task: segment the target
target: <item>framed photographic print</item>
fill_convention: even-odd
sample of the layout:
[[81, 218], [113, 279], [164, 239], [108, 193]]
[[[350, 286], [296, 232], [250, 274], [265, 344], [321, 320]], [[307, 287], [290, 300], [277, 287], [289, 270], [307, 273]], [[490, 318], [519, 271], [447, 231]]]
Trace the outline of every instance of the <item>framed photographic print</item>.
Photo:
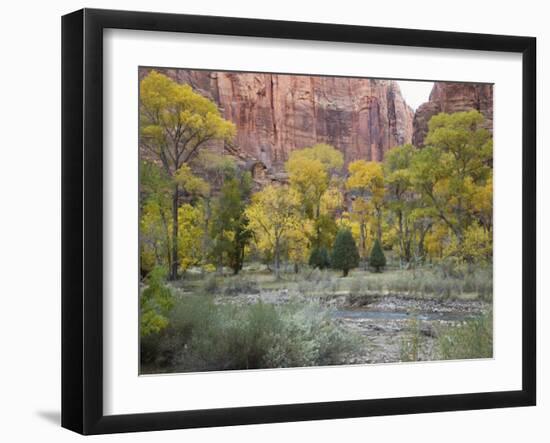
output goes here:
[[536, 397], [535, 49], [535, 38], [216, 17], [84, 9], [62, 17], [63, 294], [62, 299], [62, 426], [84, 434], [93, 434], [535, 405]]

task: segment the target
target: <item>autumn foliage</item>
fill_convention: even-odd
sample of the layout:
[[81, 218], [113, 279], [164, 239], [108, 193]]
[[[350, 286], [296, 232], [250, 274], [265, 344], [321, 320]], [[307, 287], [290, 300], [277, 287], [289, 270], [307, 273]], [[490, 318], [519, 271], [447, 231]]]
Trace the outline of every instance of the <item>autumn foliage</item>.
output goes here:
[[159, 267], [167, 268], [170, 279], [182, 278], [191, 269], [223, 272], [224, 268], [237, 275], [247, 262], [263, 262], [278, 279], [287, 264], [296, 271], [302, 266], [340, 269], [344, 276], [362, 263], [377, 271], [383, 270], [390, 255], [401, 266], [441, 260], [451, 260], [461, 263], [492, 262], [492, 136], [483, 126], [483, 116], [477, 111], [435, 115], [431, 120], [424, 147], [420, 150], [411, 145], [397, 146], [387, 152], [382, 163], [362, 159], [346, 162], [338, 148], [322, 143], [292, 151], [284, 166], [288, 179], [277, 182], [257, 184], [239, 159], [211, 147], [233, 142], [236, 126], [223, 118], [216, 105], [186, 85], [179, 84], [162, 74], [152, 71], [140, 81], [140, 263], [143, 276]]

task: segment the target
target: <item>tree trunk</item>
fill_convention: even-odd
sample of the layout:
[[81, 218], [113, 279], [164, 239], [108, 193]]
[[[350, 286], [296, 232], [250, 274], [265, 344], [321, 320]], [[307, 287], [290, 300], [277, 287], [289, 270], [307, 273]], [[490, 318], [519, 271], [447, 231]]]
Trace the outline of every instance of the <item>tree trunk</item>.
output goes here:
[[202, 240], [202, 245], [203, 251], [208, 251], [211, 245], [210, 242], [211, 242], [209, 234], [210, 232], [210, 224], [211, 212], [210, 201], [209, 197], [204, 199], [205, 206], [204, 229], [204, 234]]
[[275, 244], [275, 252], [274, 256], [275, 260], [275, 272], [277, 281], [280, 277], [280, 254], [279, 250], [280, 248], [279, 244], [279, 240], [277, 237]]
[[217, 259], [216, 266], [216, 274], [219, 275], [223, 276], [223, 256], [220, 254], [219, 254]]
[[343, 277], [347, 277], [349, 272], [349, 270], [347, 269], [343, 269]]
[[315, 218], [316, 230], [316, 245], [317, 247], [321, 247], [321, 231], [319, 223], [320, 215], [320, 199], [319, 201], [316, 210], [315, 214], [316, 220]]
[[170, 280], [176, 280], [177, 278], [179, 264], [178, 257], [178, 229], [179, 225], [178, 220], [178, 200], [179, 188], [177, 184], [175, 186], [172, 198], [172, 264], [169, 276]]
[[407, 263], [409, 261], [406, 256], [405, 245], [405, 236], [403, 230], [403, 215], [401, 210], [397, 210], [398, 222], [399, 241], [400, 245], [400, 260], [404, 258]]
[[405, 259], [407, 263], [410, 263], [412, 258], [411, 245], [411, 240], [410, 238], [406, 240], [405, 245]]
[[360, 254], [363, 264], [363, 269], [366, 271], [368, 267], [367, 263], [368, 259], [368, 254], [366, 242], [366, 224], [363, 219], [361, 219], [360, 224], [360, 248], [361, 252]]
[[382, 243], [382, 228], [381, 224], [382, 218], [382, 213], [381, 209], [377, 209], [377, 238], [380, 243]]
[[[171, 249], [171, 245], [168, 221], [164, 210], [159, 204], [161, 218], [164, 230], [166, 245], [163, 254], [166, 254], [166, 258], [168, 265], [168, 269], [171, 270], [172, 265]], [[158, 262], [161, 263], [161, 261]]]
[[425, 254], [425, 247], [424, 243], [425, 241], [425, 237], [429, 231], [431, 227], [430, 223], [428, 226], [422, 229], [421, 228], [421, 233], [419, 241], [417, 248], [417, 255], [420, 259], [424, 260]]
[[366, 227], [365, 222], [361, 219], [360, 226], [360, 246], [363, 259], [364, 257], [365, 259], [367, 255], [366, 246]]

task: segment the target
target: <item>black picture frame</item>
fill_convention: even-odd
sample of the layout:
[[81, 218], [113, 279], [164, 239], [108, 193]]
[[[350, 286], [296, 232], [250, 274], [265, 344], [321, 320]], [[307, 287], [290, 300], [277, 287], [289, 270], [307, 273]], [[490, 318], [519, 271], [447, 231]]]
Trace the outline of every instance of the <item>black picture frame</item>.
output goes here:
[[[526, 406], [535, 405], [536, 399], [536, 38], [524, 37], [401, 29], [173, 14], [83, 9], [64, 16], [62, 20], [62, 426], [82, 434], [95, 434], [326, 419]], [[102, 341], [103, 313], [102, 287], [103, 245], [103, 147], [103, 31], [109, 28], [308, 40], [506, 52], [522, 54], [523, 79], [522, 116], [523, 199], [522, 316], [522, 390], [476, 393], [298, 404], [289, 404], [122, 415], [103, 415], [103, 345]]]

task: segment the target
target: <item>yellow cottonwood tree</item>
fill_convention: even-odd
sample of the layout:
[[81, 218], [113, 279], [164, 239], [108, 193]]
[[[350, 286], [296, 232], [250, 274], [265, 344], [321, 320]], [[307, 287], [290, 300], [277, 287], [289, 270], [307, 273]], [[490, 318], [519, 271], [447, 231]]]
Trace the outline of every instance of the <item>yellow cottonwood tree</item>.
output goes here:
[[178, 254], [180, 269], [185, 272], [189, 267], [201, 265], [204, 259], [203, 242], [203, 237], [205, 233], [204, 228], [204, 209], [202, 205], [193, 206], [186, 203], [179, 207], [178, 212], [179, 212], [178, 219], [179, 224], [178, 237]]
[[[182, 167], [192, 160], [206, 143], [212, 140], [223, 140], [230, 141], [234, 137], [236, 130], [234, 125], [221, 116], [216, 104], [196, 92], [188, 84], [179, 84], [165, 75], [153, 70], [140, 81], [140, 149], [148, 156], [161, 164], [167, 176], [174, 179]], [[178, 249], [178, 211], [180, 195], [185, 192], [180, 181], [173, 180], [171, 192], [172, 238], [170, 279], [175, 279], [179, 268]]]
[[[316, 144], [314, 146], [292, 151], [285, 166], [289, 176], [290, 187], [298, 193], [301, 203], [304, 215], [315, 223], [315, 233], [311, 241], [317, 248], [323, 243], [329, 243], [325, 236], [334, 237], [336, 230], [333, 221], [333, 214], [324, 213], [322, 209], [328, 206], [322, 202], [325, 195], [331, 186], [331, 180], [343, 167], [343, 155], [332, 146], [325, 144]], [[334, 191], [336, 187], [332, 187], [329, 198], [334, 199], [335, 195]]]
[[321, 199], [323, 195], [328, 188], [329, 182], [329, 177], [322, 162], [317, 159], [308, 158], [301, 155], [299, 151], [293, 151], [289, 159], [286, 164], [286, 168], [289, 175], [289, 180], [292, 188], [300, 195], [305, 213], [309, 218], [314, 219], [319, 216]]
[[289, 229], [286, 239], [286, 251], [290, 262], [294, 264], [296, 272], [301, 264], [307, 263], [310, 255], [310, 249], [309, 239], [314, 235], [315, 227], [311, 220], [301, 219], [299, 223], [294, 224], [291, 229]]
[[376, 227], [376, 236], [380, 242], [382, 238], [382, 210], [384, 202], [384, 177], [382, 165], [376, 162], [362, 160], [358, 160], [353, 162], [348, 166], [349, 176], [346, 182], [346, 188], [351, 191], [354, 199], [353, 204], [353, 214], [360, 226], [360, 251], [364, 259], [367, 249], [366, 245], [367, 233], [367, 224], [369, 220], [374, 220]]
[[253, 231], [256, 244], [258, 248], [273, 257], [276, 277], [280, 275], [281, 256], [285, 246], [288, 242], [291, 235], [295, 235], [301, 224], [301, 219], [299, 211], [300, 200], [296, 191], [286, 186], [269, 185], [252, 196], [252, 202], [245, 212], [249, 222], [248, 227]]
[[411, 163], [411, 179], [424, 204], [431, 209], [436, 218], [450, 230], [454, 238], [449, 239], [449, 246], [443, 251], [443, 255], [452, 255], [459, 259], [471, 260], [472, 254], [466, 250], [466, 232], [471, 236], [478, 229], [470, 229], [474, 223], [482, 224], [489, 237], [492, 227], [492, 136], [482, 125], [485, 117], [479, 112], [474, 110], [449, 114], [442, 113], [432, 117], [429, 123], [429, 131], [425, 141], [426, 146], [415, 154]]
[[195, 196], [200, 196], [204, 197], [208, 195], [210, 191], [210, 185], [204, 180], [198, 176], [194, 175], [189, 165], [183, 164], [177, 171], [174, 177], [174, 180], [187, 194]]
[[391, 226], [392, 236], [385, 241], [391, 244], [398, 253], [401, 260], [408, 264], [424, 257], [424, 240], [428, 230], [432, 227], [434, 213], [421, 199], [413, 184], [413, 178], [411, 170], [412, 161], [418, 151], [413, 145], [407, 144], [392, 148], [384, 156], [384, 177], [386, 189], [386, 199], [385, 206], [388, 210], [387, 220]]

